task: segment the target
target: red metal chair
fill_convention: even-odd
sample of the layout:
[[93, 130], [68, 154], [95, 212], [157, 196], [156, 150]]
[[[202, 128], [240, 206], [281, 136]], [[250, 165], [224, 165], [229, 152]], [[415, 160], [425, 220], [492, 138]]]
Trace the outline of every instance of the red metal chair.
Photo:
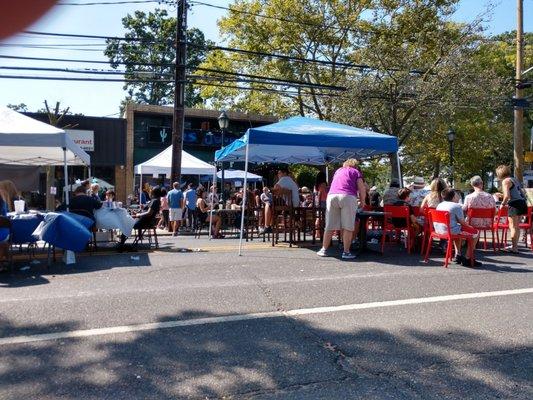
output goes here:
[[[414, 231], [410, 219], [410, 210], [408, 206], [391, 206], [385, 205], [384, 210], [385, 216], [383, 224], [383, 229], [381, 245], [381, 250], [383, 254], [384, 252], [385, 240], [388, 233], [395, 233], [399, 241], [401, 232], [405, 232], [406, 236], [406, 245], [408, 253], [410, 255], [414, 239]], [[398, 226], [393, 223], [393, 219], [397, 223], [401, 222], [401, 226]]]
[[[509, 229], [508, 216], [508, 206], [501, 206], [497, 214], [496, 220], [493, 225], [496, 233], [497, 247], [499, 249], [504, 246], [507, 241], [507, 233]], [[502, 230], [502, 236], [500, 241], [499, 231]]]
[[[452, 234], [450, 228], [450, 216], [449, 212], [432, 209], [428, 210], [428, 217], [430, 230], [430, 234], [428, 238], [425, 258], [424, 262], [428, 262], [429, 256], [431, 251], [433, 239], [444, 239], [448, 241], [445, 257], [444, 267], [447, 268], [452, 255], [453, 247], [453, 239], [461, 239], [473, 243], [473, 237], [469, 235], [459, 234]], [[446, 226], [446, 233], [437, 233], [434, 228], [434, 223], [439, 223]], [[471, 266], [474, 266], [474, 259], [473, 254], [468, 254], [471, 262]], [[473, 252], [473, 246], [471, 245], [472, 250]]]
[[[483, 247], [485, 251], [487, 248], [487, 231], [491, 231], [492, 235], [492, 242], [494, 251], [497, 251], [496, 246], [496, 235], [494, 223], [493, 223], [496, 212], [495, 208], [469, 208], [467, 211], [468, 223], [479, 231], [483, 231], [484, 239]], [[474, 219], [486, 219], [490, 221], [490, 226], [486, 227], [477, 226], [471, 222], [473, 218]]]
[[527, 244], [528, 233], [529, 235], [531, 244], [531, 248], [533, 251], [533, 231], [532, 227], [533, 227], [532, 221], [533, 217], [533, 207], [528, 205], [528, 209], [525, 221], [519, 224], [519, 229], [523, 229], [525, 230], [524, 235], [525, 246], [527, 247], [528, 243]]

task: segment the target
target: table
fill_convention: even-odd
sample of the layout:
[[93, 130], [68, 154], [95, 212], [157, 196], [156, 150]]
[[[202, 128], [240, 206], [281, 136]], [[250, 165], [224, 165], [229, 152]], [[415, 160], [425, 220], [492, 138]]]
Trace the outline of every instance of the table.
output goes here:
[[21, 214], [9, 213], [8, 216], [11, 220], [12, 224], [12, 243], [16, 245], [35, 243], [38, 239], [38, 235], [34, 235], [34, 231], [37, 229], [40, 224], [44, 219], [44, 215], [31, 213], [29, 214]]
[[384, 220], [385, 216], [389, 214], [384, 212], [374, 211], [358, 211], [357, 216], [360, 221], [359, 228], [359, 248], [358, 252], [360, 253], [364, 251], [375, 251], [368, 248], [367, 243], [367, 222], [369, 218], [376, 218]]
[[215, 210], [215, 215], [218, 215], [221, 219], [221, 229], [236, 228], [234, 229], [240, 230], [241, 214], [242, 210], [220, 209]]
[[131, 233], [136, 220], [129, 215], [128, 211], [124, 208], [114, 208], [102, 207], [94, 212], [95, 217], [96, 221], [96, 229], [117, 229], [121, 231], [121, 233], [128, 237], [131, 236]]

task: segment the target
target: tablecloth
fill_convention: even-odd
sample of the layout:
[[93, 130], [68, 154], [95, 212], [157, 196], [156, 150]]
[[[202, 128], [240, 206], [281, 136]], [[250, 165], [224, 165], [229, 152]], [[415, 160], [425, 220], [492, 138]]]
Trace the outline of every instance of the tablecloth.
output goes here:
[[18, 244], [35, 243], [39, 239], [37, 235], [34, 235], [34, 232], [42, 221], [44, 220], [44, 216], [41, 214], [10, 214], [9, 217], [12, 223], [12, 244]]
[[42, 240], [52, 245], [65, 250], [70, 250], [76, 252], [82, 251], [86, 248], [87, 244], [91, 239], [92, 235], [88, 228], [95, 223], [89, 218], [69, 213], [49, 213], [44, 216], [44, 219], [34, 233]]
[[125, 236], [129, 237], [136, 221], [135, 219], [131, 217], [125, 208], [111, 208], [103, 207], [95, 211], [96, 225], [97, 229], [119, 229]]

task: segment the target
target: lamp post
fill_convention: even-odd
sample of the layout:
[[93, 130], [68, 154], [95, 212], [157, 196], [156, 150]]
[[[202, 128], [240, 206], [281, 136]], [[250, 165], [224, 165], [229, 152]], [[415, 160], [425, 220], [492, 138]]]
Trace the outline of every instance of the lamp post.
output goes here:
[[[224, 147], [224, 142], [225, 132], [229, 125], [229, 118], [224, 110], [223, 110], [218, 118], [218, 121], [221, 132], [221, 149], [225, 148]], [[224, 208], [225, 206], [225, 199], [224, 192], [225, 188], [224, 171], [224, 163], [223, 161], [220, 163], [221, 167], [221, 199]]]
[[447, 133], [447, 137], [449, 144], [450, 166], [450, 182], [453, 188], [454, 184], [454, 142], [456, 137], [456, 133], [453, 128], [450, 128]]

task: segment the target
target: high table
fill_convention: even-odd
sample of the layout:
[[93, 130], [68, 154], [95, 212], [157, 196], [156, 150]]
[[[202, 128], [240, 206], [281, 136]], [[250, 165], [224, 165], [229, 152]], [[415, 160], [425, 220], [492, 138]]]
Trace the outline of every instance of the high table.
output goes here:
[[364, 251], [375, 251], [368, 248], [367, 243], [367, 223], [369, 218], [375, 218], [383, 220], [383, 223], [386, 215], [391, 214], [383, 212], [375, 211], [358, 211], [357, 216], [360, 222], [359, 229], [359, 236], [358, 234], [359, 242], [359, 248], [358, 252], [360, 253]]

